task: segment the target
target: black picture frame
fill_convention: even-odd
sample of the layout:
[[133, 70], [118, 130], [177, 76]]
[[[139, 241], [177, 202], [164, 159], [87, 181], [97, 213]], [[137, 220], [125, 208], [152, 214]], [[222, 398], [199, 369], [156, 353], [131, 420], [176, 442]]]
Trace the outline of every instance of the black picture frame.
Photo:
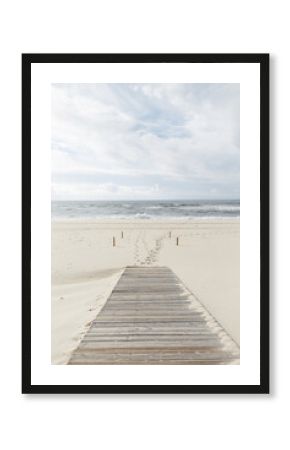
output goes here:
[[[22, 61], [22, 393], [45, 394], [189, 394], [248, 394], [269, 393], [269, 58], [269, 54], [234, 54], [229, 54], [22, 54]], [[260, 67], [260, 384], [254, 385], [123, 385], [32, 385], [31, 380], [31, 67], [32, 63], [143, 63], [204, 63], [208, 64], [221, 63], [258, 63]]]

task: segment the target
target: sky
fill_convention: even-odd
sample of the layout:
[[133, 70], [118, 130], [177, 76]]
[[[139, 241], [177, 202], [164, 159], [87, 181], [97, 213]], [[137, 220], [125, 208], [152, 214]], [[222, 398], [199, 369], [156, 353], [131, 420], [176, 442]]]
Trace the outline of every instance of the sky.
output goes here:
[[239, 84], [52, 84], [52, 200], [137, 200], [182, 199], [238, 199], [240, 180], [240, 93]]

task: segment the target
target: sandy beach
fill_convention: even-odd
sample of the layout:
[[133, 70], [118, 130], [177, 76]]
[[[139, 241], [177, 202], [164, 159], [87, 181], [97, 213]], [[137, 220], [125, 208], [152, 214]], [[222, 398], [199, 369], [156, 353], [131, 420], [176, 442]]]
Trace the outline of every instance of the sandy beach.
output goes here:
[[[237, 344], [239, 344], [239, 220], [179, 221], [147, 221], [141, 220], [119, 221], [52, 221], [52, 364], [66, 364], [72, 352], [76, 348], [91, 322], [102, 308], [123, 271], [127, 265], [150, 266], [166, 266], [172, 269], [187, 287], [217, 320]], [[115, 237], [115, 246], [112, 245]]]

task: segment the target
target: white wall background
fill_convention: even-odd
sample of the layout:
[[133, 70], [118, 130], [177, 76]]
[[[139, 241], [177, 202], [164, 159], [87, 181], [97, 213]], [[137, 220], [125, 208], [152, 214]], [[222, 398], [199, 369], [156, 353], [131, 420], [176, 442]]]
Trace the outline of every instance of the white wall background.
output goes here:
[[[288, 440], [289, 358], [288, 316], [290, 312], [287, 250], [289, 246], [289, 169], [290, 157], [288, 132], [289, 128], [290, 72], [288, 19], [287, 2], [282, 0], [257, 2], [246, 0], [237, 3], [230, 0], [176, 1], [147, 0], [141, 3], [135, 0], [75, 1], [10, 1], [0, 5], [1, 24], [0, 28], [1, 64], [0, 76], [1, 170], [1, 329], [1, 397], [0, 407], [2, 412], [0, 441], [2, 448], [56, 449], [63, 448], [80, 449], [96, 447], [103, 449], [193, 448], [211, 448], [236, 449], [255, 448], [272, 449], [280, 439], [283, 448]], [[21, 98], [21, 52], [271, 52], [271, 102], [272, 242], [271, 246], [272, 284], [272, 300], [271, 315], [272, 327], [271, 396], [118, 396], [23, 396], [20, 392], [20, 308], [21, 285], [20, 272], [20, 260]]]

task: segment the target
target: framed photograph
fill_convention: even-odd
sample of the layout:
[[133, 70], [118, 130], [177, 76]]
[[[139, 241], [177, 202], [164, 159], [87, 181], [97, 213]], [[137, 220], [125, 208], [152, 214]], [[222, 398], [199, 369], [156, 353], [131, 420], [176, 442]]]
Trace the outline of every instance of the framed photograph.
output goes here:
[[22, 54], [22, 146], [23, 150], [22, 247], [23, 293], [22, 302], [22, 393], [189, 393], [269, 393], [269, 54]]

